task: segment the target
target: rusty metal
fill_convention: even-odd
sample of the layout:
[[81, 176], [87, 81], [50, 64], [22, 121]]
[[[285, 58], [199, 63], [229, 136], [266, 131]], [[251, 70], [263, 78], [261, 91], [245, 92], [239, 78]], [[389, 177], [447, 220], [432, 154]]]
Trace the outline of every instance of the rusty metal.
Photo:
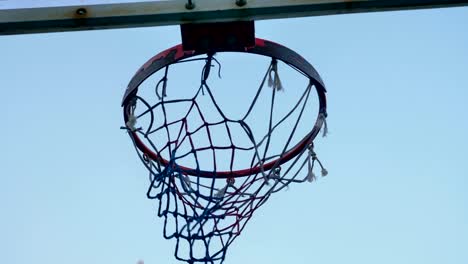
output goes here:
[[468, 6], [468, 0], [293, 0], [272, 0], [240, 1], [236, 2], [247, 2], [242, 6], [238, 6], [234, 0], [196, 0], [197, 7], [191, 10], [186, 9], [187, 0], [173, 0], [171, 1], [151, 1], [132, 3], [105, 4], [82, 6], [72, 6], [12, 9], [0, 9], [0, 35], [53, 32], [101, 29], [129, 28], [134, 27], [172, 25], [191, 23], [200, 23], [254, 20], [294, 17], [314, 16], [368, 12], [449, 7]]

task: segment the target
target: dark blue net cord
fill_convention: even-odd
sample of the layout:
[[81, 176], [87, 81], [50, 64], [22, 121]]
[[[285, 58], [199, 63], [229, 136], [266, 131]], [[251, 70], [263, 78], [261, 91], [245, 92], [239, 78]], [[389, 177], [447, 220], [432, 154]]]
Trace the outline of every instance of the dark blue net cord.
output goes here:
[[[251, 102], [243, 103], [246, 107], [245, 115], [237, 119], [230, 119], [217, 102], [209, 84], [211, 78], [220, 77], [221, 65], [211, 54], [206, 57], [177, 62], [164, 68], [164, 74], [156, 83], [154, 90], [156, 101], [152, 103], [136, 94], [125, 108], [127, 121], [125, 126], [141, 160], [149, 172], [150, 185], [147, 192], [147, 198], [157, 201], [158, 207], [157, 215], [164, 220], [163, 236], [176, 242], [174, 255], [178, 260], [190, 263], [223, 263], [228, 247], [241, 232], [256, 209], [266, 202], [271, 194], [286, 188], [293, 182], [298, 183], [316, 180], [315, 171], [318, 164], [324, 177], [328, 173], [318, 158], [313, 148], [312, 136], [301, 135], [300, 140], [296, 140], [298, 128], [306, 122], [312, 123], [304, 114], [307, 108], [314, 107], [310, 99], [314, 86], [310, 80], [295, 103], [291, 105], [288, 112], [279, 117], [275, 116], [277, 98], [284, 89], [283, 83], [280, 79], [277, 59], [272, 59]], [[193, 97], [182, 99], [167, 99], [171, 67], [200, 60], [204, 61], [199, 86]], [[250, 117], [266, 92], [269, 96], [269, 102], [262, 101], [267, 107], [262, 120], [254, 119], [258, 122], [266, 122], [268, 128], [261, 135], [254, 126]], [[273, 136], [281, 128], [287, 127], [289, 131], [285, 140], [278, 142]], [[217, 112], [218, 120], [208, 120], [204, 105], [208, 102], [212, 107], [210, 112]], [[177, 118], [170, 116], [177, 105], [184, 105]], [[215, 142], [221, 129], [224, 134], [224, 143], [219, 145]], [[243, 162], [248, 165], [239, 169], [238, 162]], [[325, 116], [317, 115], [321, 122], [325, 121]], [[211, 74], [216, 69], [218, 74]], [[194, 116], [198, 121], [193, 123]]]

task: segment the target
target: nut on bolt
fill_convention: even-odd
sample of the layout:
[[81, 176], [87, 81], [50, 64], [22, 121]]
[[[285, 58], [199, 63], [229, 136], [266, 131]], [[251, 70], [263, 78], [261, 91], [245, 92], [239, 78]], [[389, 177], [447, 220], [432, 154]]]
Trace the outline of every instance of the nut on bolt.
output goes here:
[[80, 8], [76, 10], [76, 14], [80, 16], [83, 16], [87, 14], [87, 10], [84, 8]]

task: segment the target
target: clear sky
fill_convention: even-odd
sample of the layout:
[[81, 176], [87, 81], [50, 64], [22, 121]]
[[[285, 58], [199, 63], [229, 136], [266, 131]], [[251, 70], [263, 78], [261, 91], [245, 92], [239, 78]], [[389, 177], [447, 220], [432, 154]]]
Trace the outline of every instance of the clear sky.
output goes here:
[[[242, 234], [229, 249], [226, 264], [249, 263], [308, 263], [411, 264], [468, 263], [468, 168], [467, 164], [468, 134], [468, 8], [443, 9], [333, 16], [256, 22], [256, 35], [288, 46], [310, 61], [321, 74], [328, 88], [330, 135], [317, 140], [317, 151], [329, 170], [329, 176], [313, 184], [294, 185], [289, 190], [276, 194], [258, 210]], [[156, 205], [146, 199], [147, 175], [136, 155], [125, 132], [119, 129], [123, 122], [120, 104], [124, 90], [133, 73], [151, 56], [180, 42], [178, 27], [149, 28], [10, 36], [0, 36], [0, 79], [3, 108], [6, 112], [0, 130], [0, 172], [2, 181], [0, 195], [0, 262], [12, 264], [96, 264], [100, 263], [131, 264], [142, 258], [147, 263], [176, 263], [173, 257], [173, 241], [165, 241], [161, 236], [162, 221], [155, 217]]]

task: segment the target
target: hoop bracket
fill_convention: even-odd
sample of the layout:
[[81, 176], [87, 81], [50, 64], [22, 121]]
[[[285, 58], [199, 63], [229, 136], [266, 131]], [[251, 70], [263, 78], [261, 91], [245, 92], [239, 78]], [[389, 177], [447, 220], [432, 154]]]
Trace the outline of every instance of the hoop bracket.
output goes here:
[[215, 52], [218, 50], [245, 50], [246, 48], [255, 46], [255, 38], [254, 21], [236, 21], [234, 22], [200, 23], [194, 24], [183, 24], [180, 26], [181, 30], [183, 50], [188, 51], [194, 51], [206, 53]]

